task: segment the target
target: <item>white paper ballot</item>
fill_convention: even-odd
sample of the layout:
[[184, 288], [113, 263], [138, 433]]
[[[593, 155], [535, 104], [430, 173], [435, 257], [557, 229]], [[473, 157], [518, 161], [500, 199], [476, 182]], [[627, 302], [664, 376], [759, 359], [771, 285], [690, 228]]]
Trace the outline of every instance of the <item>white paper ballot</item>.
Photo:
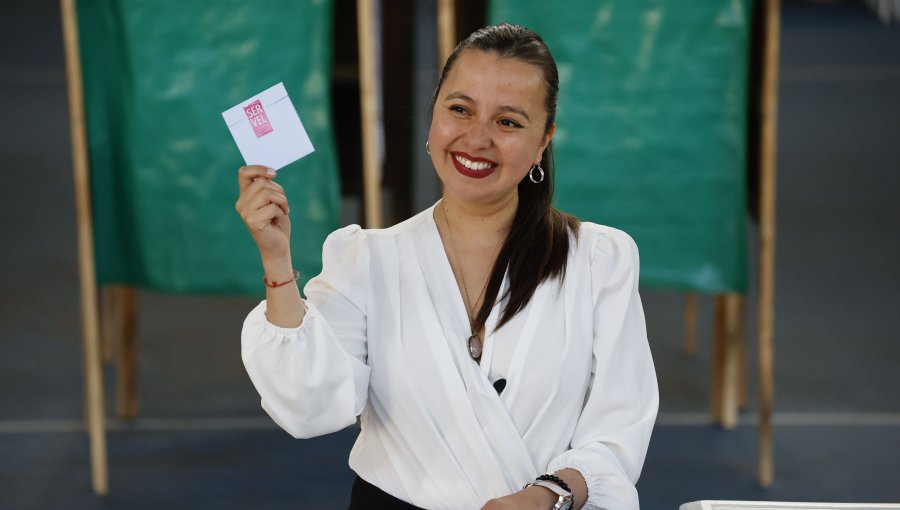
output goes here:
[[247, 165], [263, 165], [277, 170], [313, 152], [314, 148], [290, 99], [282, 82], [221, 113]]

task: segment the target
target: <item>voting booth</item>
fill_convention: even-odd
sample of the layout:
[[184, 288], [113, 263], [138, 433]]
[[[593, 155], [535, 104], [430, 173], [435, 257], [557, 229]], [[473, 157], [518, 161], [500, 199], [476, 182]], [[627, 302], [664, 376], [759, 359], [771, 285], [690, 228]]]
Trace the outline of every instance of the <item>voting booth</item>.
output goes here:
[[746, 202], [745, 170], [747, 85], [751, 9], [749, 0], [737, 2], [698, 2], [664, 6], [656, 2], [570, 1], [565, 7], [541, 1], [493, 0], [488, 23], [506, 21], [521, 24], [538, 32], [549, 46], [558, 64], [560, 79], [556, 130], [553, 141], [557, 172], [555, 201], [559, 207], [585, 220], [611, 225], [630, 233], [641, 250], [641, 285], [645, 288], [699, 291], [707, 293], [747, 291]]
[[[556, 206], [583, 219], [620, 228], [633, 236], [641, 252], [641, 287], [686, 292], [686, 349], [691, 351], [698, 293], [715, 296], [711, 420], [729, 429], [737, 425], [739, 408], [746, 404], [743, 362], [744, 297], [748, 289], [748, 175], [761, 175], [760, 211], [760, 322], [759, 482], [768, 486], [773, 478], [771, 440], [774, 211], [774, 144], [777, 71], [778, 1], [690, 2], [670, 4], [648, 1], [574, 1], [561, 5], [535, 0], [491, 0], [488, 23], [509, 22], [524, 25], [541, 34], [557, 61], [560, 85], [556, 130], [553, 141], [556, 166]], [[751, 77], [753, 50], [759, 51], [759, 77]], [[754, 13], [759, 22], [754, 33]]]
[[244, 162], [221, 113], [280, 82], [290, 95], [316, 150], [300, 162], [287, 166], [279, 175], [292, 205], [292, 221], [304, 230], [293, 250], [295, 267], [307, 278], [319, 273], [322, 241], [338, 226], [339, 202], [329, 94], [331, 51], [331, 3], [265, 2], [136, 2], [105, 0], [80, 0], [77, 5], [83, 75], [97, 277], [99, 284], [122, 284], [165, 292], [263, 295], [258, 254], [233, 206], [237, 196], [236, 171]]
[[[330, 95], [332, 2], [255, 1], [202, 2], [102, 0], [62, 0], [78, 215], [78, 238], [84, 324], [87, 423], [90, 437], [94, 489], [99, 495], [107, 492], [104, 401], [101, 371], [100, 332], [126, 340], [118, 349], [118, 412], [126, 418], [138, 413], [135, 332], [138, 288], [176, 294], [264, 295], [258, 251], [233, 207], [237, 198], [237, 168], [245, 163], [222, 114], [249, 97], [283, 82], [271, 101], [292, 98], [315, 150], [301, 161], [284, 166], [278, 178], [289, 194], [293, 227], [304, 232], [294, 242], [293, 262], [305, 281], [320, 271], [321, 246], [326, 236], [339, 226], [339, 201], [336, 158], [332, 136]], [[100, 293], [104, 298], [104, 329], [98, 315]]]

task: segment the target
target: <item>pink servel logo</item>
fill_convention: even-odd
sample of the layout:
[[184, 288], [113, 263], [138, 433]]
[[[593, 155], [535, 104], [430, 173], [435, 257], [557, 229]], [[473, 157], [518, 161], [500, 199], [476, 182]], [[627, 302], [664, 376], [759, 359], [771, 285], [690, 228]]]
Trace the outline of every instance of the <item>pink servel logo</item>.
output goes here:
[[244, 110], [257, 138], [259, 138], [273, 131], [271, 124], [259, 99], [247, 105], [244, 106]]

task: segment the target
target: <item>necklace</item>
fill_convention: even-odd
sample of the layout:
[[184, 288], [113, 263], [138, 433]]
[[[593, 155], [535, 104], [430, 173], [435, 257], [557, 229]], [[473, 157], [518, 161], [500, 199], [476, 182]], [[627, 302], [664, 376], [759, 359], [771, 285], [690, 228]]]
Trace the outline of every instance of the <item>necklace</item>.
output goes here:
[[[460, 276], [463, 286], [463, 293], [464, 303], [469, 321], [471, 334], [466, 341], [468, 352], [471, 358], [477, 362], [481, 359], [483, 347], [481, 342], [475, 329], [474, 318], [474, 308], [469, 301], [469, 294], [463, 271], [460, 267]], [[453, 256], [454, 260], [459, 260], [456, 250], [452, 232], [452, 228], [449, 223], [449, 219], [444, 204], [443, 200], [441, 200], [441, 209], [447, 229], [448, 238]], [[485, 282], [485, 283], [475, 301], [476, 305], [485, 292], [490, 277]]]

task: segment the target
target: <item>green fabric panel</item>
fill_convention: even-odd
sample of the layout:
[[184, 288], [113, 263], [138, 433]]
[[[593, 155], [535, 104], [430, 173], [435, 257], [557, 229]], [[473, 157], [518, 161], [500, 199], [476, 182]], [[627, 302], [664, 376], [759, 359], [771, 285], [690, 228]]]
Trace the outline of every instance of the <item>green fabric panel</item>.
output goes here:
[[589, 0], [558, 3], [530, 0], [492, 0], [489, 15], [490, 23], [511, 22], [526, 26], [541, 34], [557, 61], [560, 77], [557, 129], [553, 142], [556, 158], [556, 205], [580, 218], [621, 228], [633, 236], [641, 250], [641, 284], [648, 287], [714, 292], [747, 290], [747, 271], [745, 228], [745, 199], [746, 104], [751, 0], [715, 2], [632, 0]]
[[332, 9], [330, 1], [256, 0], [202, 2], [166, 0], [80, 0], [78, 6], [90, 156], [97, 270], [99, 283], [122, 282], [153, 290], [182, 293], [263, 294], [262, 268], [255, 245], [233, 207], [238, 195], [236, 171], [244, 162], [220, 113], [277, 83], [283, 81], [317, 151], [280, 171], [277, 181], [285, 187], [291, 206], [294, 265], [307, 279], [321, 271], [321, 244], [339, 222], [339, 196], [336, 158], [332, 136], [330, 94]]

